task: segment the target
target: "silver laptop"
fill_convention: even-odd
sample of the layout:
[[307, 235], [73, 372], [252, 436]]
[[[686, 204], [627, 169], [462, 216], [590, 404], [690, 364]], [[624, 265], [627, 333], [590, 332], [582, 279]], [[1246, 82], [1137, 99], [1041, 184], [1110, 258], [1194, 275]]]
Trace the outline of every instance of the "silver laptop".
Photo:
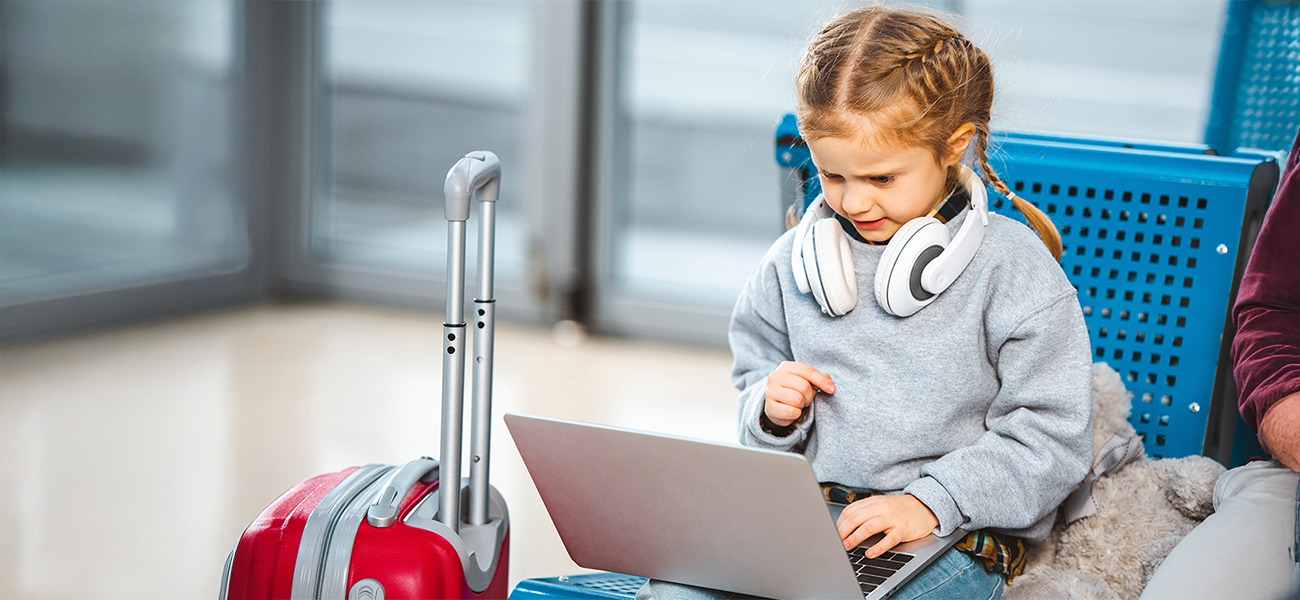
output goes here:
[[964, 536], [962, 529], [942, 538], [933, 535], [898, 547], [870, 562], [862, 554], [879, 536], [846, 554], [834, 524], [843, 505], [827, 505], [808, 461], [801, 455], [574, 422], [507, 413], [504, 419], [524, 462], [573, 562], [583, 567], [783, 600], [886, 598]]

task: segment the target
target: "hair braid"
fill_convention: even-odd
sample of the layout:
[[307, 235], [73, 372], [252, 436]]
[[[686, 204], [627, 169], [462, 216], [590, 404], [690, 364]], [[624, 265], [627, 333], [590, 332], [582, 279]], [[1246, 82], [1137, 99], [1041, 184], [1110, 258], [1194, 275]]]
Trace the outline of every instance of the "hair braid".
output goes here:
[[1034, 230], [1047, 247], [1054, 259], [1059, 261], [1063, 251], [1063, 244], [1059, 232], [1049, 217], [1035, 206], [1012, 192], [1009, 188], [989, 165], [987, 154], [987, 131], [977, 134], [976, 147], [976, 155], [980, 169], [983, 175], [995, 189], [1012, 200], [1014, 207], [1025, 217], [1027, 222]]

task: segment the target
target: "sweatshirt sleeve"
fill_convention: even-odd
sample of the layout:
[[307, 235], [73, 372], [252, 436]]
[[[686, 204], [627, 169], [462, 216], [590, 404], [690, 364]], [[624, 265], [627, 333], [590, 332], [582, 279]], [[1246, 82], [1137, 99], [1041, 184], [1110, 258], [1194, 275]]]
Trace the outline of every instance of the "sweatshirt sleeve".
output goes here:
[[997, 527], [1031, 539], [1043, 539], [1052, 525], [1049, 516], [1086, 474], [1092, 455], [1091, 357], [1087, 329], [1072, 289], [1015, 323], [994, 350], [1001, 387], [986, 415], [988, 431], [973, 444], [951, 452], [921, 469], [921, 477], [904, 489], [930, 507], [940, 522], [938, 533], [946, 535], [959, 526], [969, 529]]
[[779, 253], [775, 248], [753, 273], [743, 289], [734, 309], [729, 330], [729, 343], [733, 354], [732, 383], [739, 390], [738, 433], [740, 443], [751, 446], [790, 451], [806, 440], [812, 424], [812, 406], [808, 407], [792, 433], [783, 437], [763, 430], [759, 419], [763, 412], [767, 378], [783, 361], [792, 360], [778, 270], [782, 263], [771, 258]]
[[1242, 280], [1234, 313], [1237, 331], [1232, 344], [1234, 374], [1239, 390], [1239, 409], [1244, 420], [1257, 432], [1266, 412], [1279, 400], [1300, 390], [1300, 269], [1295, 268], [1295, 257], [1300, 256], [1300, 236], [1294, 232], [1300, 227], [1300, 137], [1297, 137], [1280, 184], [1264, 222]]

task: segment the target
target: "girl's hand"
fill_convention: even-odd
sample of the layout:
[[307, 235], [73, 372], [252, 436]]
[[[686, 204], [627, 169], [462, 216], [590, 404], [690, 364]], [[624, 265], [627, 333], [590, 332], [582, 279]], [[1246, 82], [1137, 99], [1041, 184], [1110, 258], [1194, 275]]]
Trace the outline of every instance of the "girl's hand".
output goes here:
[[799, 419], [804, 408], [812, 403], [818, 390], [832, 395], [836, 390], [829, 376], [820, 372], [805, 364], [787, 361], [780, 364], [768, 378], [765, 399], [764, 413], [773, 424], [784, 428]]
[[837, 529], [844, 542], [845, 549], [850, 550], [877, 533], [885, 533], [885, 537], [866, 551], [867, 558], [875, 558], [899, 544], [920, 539], [933, 531], [940, 524], [932, 511], [915, 497], [909, 494], [897, 495], [876, 495], [854, 502], [844, 509], [837, 522]]

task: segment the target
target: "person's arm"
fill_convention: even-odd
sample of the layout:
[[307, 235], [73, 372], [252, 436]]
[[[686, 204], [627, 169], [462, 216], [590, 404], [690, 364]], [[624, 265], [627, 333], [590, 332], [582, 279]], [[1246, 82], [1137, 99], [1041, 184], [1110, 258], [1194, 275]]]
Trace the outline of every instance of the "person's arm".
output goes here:
[[1295, 471], [1300, 471], [1300, 392], [1290, 395], [1274, 404], [1266, 413], [1259, 430], [1259, 437], [1264, 448], [1285, 466]]
[[1300, 270], [1294, 264], [1300, 253], [1300, 170], [1300, 141], [1298, 137], [1242, 279], [1234, 314], [1237, 331], [1232, 347], [1234, 374], [1239, 390], [1239, 409], [1242, 417], [1257, 433], [1264, 448], [1290, 469], [1300, 470], [1300, 400], [1295, 399], [1300, 395]]
[[[778, 270], [784, 264], [775, 258], [788, 251], [788, 245], [778, 243], [751, 276], [742, 290], [734, 309], [729, 330], [729, 343], [733, 356], [732, 383], [738, 390], [738, 437], [741, 444], [789, 451], [803, 441], [810, 427], [810, 399], [802, 400], [805, 395], [815, 396], [816, 382], [800, 381], [798, 376], [781, 373], [782, 365], [799, 365], [793, 364], [784, 311], [784, 302]], [[768, 408], [769, 395], [773, 393], [784, 399], [790, 410], [769, 417]]]

